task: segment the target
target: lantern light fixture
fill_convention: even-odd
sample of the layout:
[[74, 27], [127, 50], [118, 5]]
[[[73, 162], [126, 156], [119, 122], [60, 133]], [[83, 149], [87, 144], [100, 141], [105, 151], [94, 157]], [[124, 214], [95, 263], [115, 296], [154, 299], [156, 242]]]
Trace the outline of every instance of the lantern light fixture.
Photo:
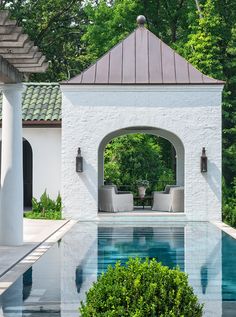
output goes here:
[[81, 155], [81, 149], [79, 146], [76, 158], [76, 172], [79, 173], [83, 172], [83, 157]]
[[202, 148], [201, 163], [201, 173], [203, 173], [207, 172], [207, 159], [205, 147]]

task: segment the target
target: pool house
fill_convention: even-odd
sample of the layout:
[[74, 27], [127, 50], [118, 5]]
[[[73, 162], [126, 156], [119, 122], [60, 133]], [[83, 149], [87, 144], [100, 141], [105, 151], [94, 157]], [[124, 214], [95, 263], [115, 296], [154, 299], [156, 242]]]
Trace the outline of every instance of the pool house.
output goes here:
[[[75, 77], [61, 83], [23, 83], [23, 74], [44, 72], [48, 66], [45, 58], [5, 11], [0, 11], [0, 33], [2, 40], [0, 44], [1, 116], [1, 193], [0, 218], [0, 317], [16, 316], [77, 317], [80, 301], [85, 299], [86, 293], [102, 272], [119, 260], [124, 265], [129, 257], [154, 258], [171, 268], [178, 267], [185, 272], [200, 302], [204, 304], [204, 317], [234, 317], [236, 309], [236, 230], [221, 222], [221, 143], [221, 101], [224, 82], [208, 77], [200, 72], [145, 27], [145, 18], [139, 15], [137, 28], [96, 62]], [[108, 144], [117, 137], [136, 133], [147, 134], [167, 140], [173, 146], [175, 183], [164, 185], [161, 191], [153, 191], [150, 197], [121, 192], [116, 184], [107, 184], [104, 180], [104, 152]], [[45, 190], [54, 199], [61, 192], [63, 204], [63, 221], [40, 221], [24, 219], [24, 240], [23, 235], [23, 210], [31, 207], [32, 196], [38, 199]], [[137, 199], [143, 204], [137, 206]], [[144, 200], [148, 199], [147, 207]]]

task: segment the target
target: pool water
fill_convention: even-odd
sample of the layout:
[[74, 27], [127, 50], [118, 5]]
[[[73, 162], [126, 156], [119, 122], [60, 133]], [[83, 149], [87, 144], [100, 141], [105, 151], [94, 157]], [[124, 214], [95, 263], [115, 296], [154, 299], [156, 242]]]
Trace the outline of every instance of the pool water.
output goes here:
[[119, 260], [122, 264], [126, 263], [129, 257], [155, 258], [164, 264], [172, 268], [178, 265], [180, 269], [188, 274], [190, 283], [199, 299], [204, 305], [204, 316], [211, 317], [217, 317], [221, 316], [230, 317], [236, 316], [236, 240], [221, 231], [213, 225], [208, 223], [165, 224], [148, 223], [144, 226], [139, 223], [125, 224], [103, 223], [105, 224], [88, 223], [84, 222], [76, 225], [9, 288], [0, 298], [0, 316], [14, 317], [18, 316], [47, 317], [70, 317], [79, 316], [78, 309], [81, 301], [85, 299], [85, 293], [100, 274], [106, 270], [109, 264], [113, 265]]

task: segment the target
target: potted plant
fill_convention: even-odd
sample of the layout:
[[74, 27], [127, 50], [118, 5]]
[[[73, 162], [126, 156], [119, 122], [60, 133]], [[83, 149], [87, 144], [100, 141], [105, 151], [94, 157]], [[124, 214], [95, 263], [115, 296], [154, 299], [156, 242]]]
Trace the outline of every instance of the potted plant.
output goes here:
[[137, 182], [138, 190], [140, 198], [144, 198], [145, 196], [146, 189], [149, 187], [149, 182], [150, 181], [146, 180], [139, 179]]

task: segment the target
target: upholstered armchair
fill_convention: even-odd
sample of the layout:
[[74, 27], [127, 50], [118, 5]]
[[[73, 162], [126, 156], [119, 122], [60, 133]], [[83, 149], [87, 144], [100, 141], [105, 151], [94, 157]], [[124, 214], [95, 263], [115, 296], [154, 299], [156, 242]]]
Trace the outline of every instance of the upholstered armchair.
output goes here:
[[183, 212], [184, 212], [184, 187], [182, 187], [174, 185], [167, 185], [165, 189], [165, 191], [159, 192], [153, 192], [153, 205], [152, 210], [161, 211]]
[[114, 185], [104, 185], [99, 188], [99, 211], [111, 212], [126, 211], [132, 211], [133, 209], [133, 194], [126, 192], [118, 192], [116, 186]]

